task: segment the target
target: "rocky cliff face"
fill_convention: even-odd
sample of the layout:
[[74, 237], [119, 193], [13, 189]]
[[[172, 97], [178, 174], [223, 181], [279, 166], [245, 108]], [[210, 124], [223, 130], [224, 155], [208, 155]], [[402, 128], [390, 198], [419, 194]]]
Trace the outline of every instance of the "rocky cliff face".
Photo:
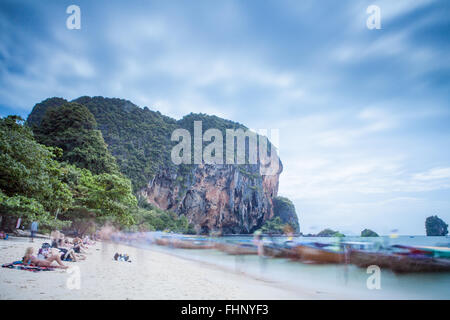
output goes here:
[[272, 201], [276, 215], [279, 216], [282, 222], [291, 225], [295, 233], [300, 233], [300, 228], [297, 215], [294, 204], [288, 199], [284, 197], [277, 196], [272, 199]]
[[[164, 210], [170, 210], [186, 216], [196, 227], [198, 232], [205, 233], [216, 231], [226, 233], [250, 233], [258, 229], [269, 219], [275, 216], [280, 216], [283, 222], [292, 224], [298, 231], [298, 221], [294, 206], [278, 206], [277, 197], [279, 176], [282, 170], [281, 161], [279, 172], [274, 175], [261, 176], [259, 165], [184, 165], [180, 166], [170, 165], [172, 144], [170, 137], [175, 128], [183, 128], [194, 134], [194, 121], [202, 121], [203, 132], [213, 127], [224, 133], [226, 129], [248, 129], [239, 123], [206, 114], [189, 114], [178, 121], [146, 108], [140, 108], [129, 101], [123, 99], [96, 97], [81, 97], [72, 101], [85, 105], [94, 116], [111, 153], [117, 160], [121, 172], [131, 179], [135, 191], [145, 196], [149, 202]], [[47, 110], [68, 103], [64, 98], [50, 98], [35, 105], [27, 121], [30, 126], [38, 126]]]
[[256, 230], [268, 219], [272, 218], [274, 214], [272, 199], [278, 194], [278, 180], [281, 168], [277, 175], [265, 176], [259, 175], [259, 165], [247, 165], [243, 166], [231, 165], [197, 165], [190, 168], [190, 172], [181, 174], [175, 169], [167, 169], [160, 172], [141, 193], [147, 198], [149, 202], [163, 209], [175, 211], [179, 214], [184, 214], [196, 227], [199, 232], [204, 233], [216, 231], [226, 234], [233, 233], [250, 233]]

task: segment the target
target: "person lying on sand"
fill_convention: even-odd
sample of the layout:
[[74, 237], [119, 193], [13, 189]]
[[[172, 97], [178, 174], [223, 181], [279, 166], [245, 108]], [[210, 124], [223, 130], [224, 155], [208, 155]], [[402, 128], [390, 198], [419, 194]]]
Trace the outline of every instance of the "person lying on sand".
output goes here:
[[114, 260], [118, 261], [122, 261], [131, 262], [130, 258], [129, 257], [126, 253], [123, 254], [115, 253], [114, 258]]
[[[56, 248], [52, 248], [55, 250], [58, 250], [58, 254], [59, 254], [62, 261], [71, 261], [76, 262], [80, 260], [85, 260], [86, 256], [80, 254], [76, 254], [72, 248], [63, 248], [60, 247]], [[51, 249], [53, 249], [51, 248], [43, 245], [43, 246], [39, 251], [38, 258], [40, 259], [44, 259], [54, 254]]]
[[53, 267], [64, 269], [65, 269], [69, 268], [63, 264], [59, 255], [51, 255], [47, 257], [44, 259], [38, 259], [37, 257], [33, 256], [34, 248], [30, 247], [29, 246], [26, 250], [25, 255], [22, 260], [23, 263], [27, 265], [32, 265], [42, 267], [51, 267], [52, 261], [53, 262], [55, 261], [59, 264], [56, 266], [52, 266]]

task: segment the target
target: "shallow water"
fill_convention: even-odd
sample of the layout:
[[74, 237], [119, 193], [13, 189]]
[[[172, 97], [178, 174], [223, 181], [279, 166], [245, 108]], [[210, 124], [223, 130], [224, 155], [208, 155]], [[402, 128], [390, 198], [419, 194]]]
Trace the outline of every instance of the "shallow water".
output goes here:
[[[343, 298], [372, 299], [450, 299], [450, 273], [407, 274], [398, 276], [389, 270], [381, 270], [380, 277], [381, 288], [369, 290], [366, 283], [370, 275], [365, 269], [350, 265], [310, 265], [284, 259], [262, 258], [255, 255], [239, 256], [229, 255], [213, 249], [201, 250], [171, 248], [162, 246], [152, 245], [142, 242], [130, 242], [129, 245], [170, 253], [180, 257], [207, 263], [248, 274], [252, 276], [275, 282], [295, 290], [295, 288], [306, 288], [319, 293], [331, 293]], [[380, 241], [384, 244], [423, 245], [433, 246], [437, 245], [449, 247], [450, 237], [401, 236], [394, 239], [386, 237], [373, 238], [347, 237], [343, 241]], [[333, 238], [317, 238], [299, 237], [296, 241], [307, 242], [311, 241], [328, 243], [337, 241]], [[237, 236], [225, 238], [238, 240], [250, 238]], [[274, 240], [282, 242], [286, 239], [281, 237]]]

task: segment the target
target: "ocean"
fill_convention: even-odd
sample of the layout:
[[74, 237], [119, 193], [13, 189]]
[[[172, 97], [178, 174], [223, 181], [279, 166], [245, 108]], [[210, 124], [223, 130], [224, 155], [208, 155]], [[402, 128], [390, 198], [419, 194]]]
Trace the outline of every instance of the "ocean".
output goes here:
[[[261, 258], [255, 255], [241, 256], [229, 255], [213, 249], [203, 250], [169, 248], [164, 246], [150, 245], [140, 242], [133, 242], [128, 245], [169, 253], [183, 258], [213, 265], [246, 274], [284, 287], [290, 290], [305, 289], [319, 293], [328, 293], [337, 294], [344, 299], [348, 298], [367, 299], [450, 299], [450, 273], [396, 274], [389, 270], [380, 269], [379, 276], [379, 289], [367, 284], [373, 274], [367, 270], [353, 265], [313, 265], [287, 259]], [[399, 236], [395, 238], [385, 237], [372, 238], [352, 237], [345, 237], [344, 241], [372, 242], [377, 241], [386, 244], [418, 245], [431, 246], [443, 246], [450, 247], [450, 237], [404, 236]], [[329, 243], [336, 242], [336, 238], [302, 237], [296, 237], [295, 241], [306, 242], [320, 242]], [[228, 236], [224, 239], [242, 240], [250, 238], [243, 236]], [[276, 237], [275, 241], [284, 241], [286, 237]]]

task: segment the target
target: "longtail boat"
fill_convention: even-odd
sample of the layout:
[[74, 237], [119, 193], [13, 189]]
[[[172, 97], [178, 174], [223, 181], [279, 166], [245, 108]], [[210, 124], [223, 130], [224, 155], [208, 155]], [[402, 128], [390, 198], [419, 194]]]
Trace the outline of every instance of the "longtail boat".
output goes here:
[[351, 250], [349, 255], [351, 263], [365, 268], [371, 265], [376, 265], [383, 269], [384, 268], [389, 269], [397, 273], [431, 272], [450, 272], [450, 260], [446, 259], [429, 257], [419, 253], [417, 254], [407, 254], [403, 252], [392, 253], [386, 252], [367, 252], [355, 250]]
[[173, 247], [177, 248], [188, 249], [211, 249], [215, 247], [214, 244], [210, 243], [209, 241], [190, 239], [191, 240], [185, 239], [174, 239], [172, 242]]
[[162, 246], [166, 246], [170, 245], [170, 239], [168, 238], [156, 238], [155, 241], [156, 244]]
[[219, 242], [215, 244], [215, 249], [222, 251], [228, 254], [235, 255], [254, 255], [258, 254], [256, 246], [248, 243], [238, 244], [240, 243], [219, 243]]
[[448, 247], [426, 246], [412, 246], [394, 245], [393, 248], [396, 248], [403, 249], [407, 250], [409, 254], [419, 254], [430, 257], [438, 258], [442, 258], [446, 259], [450, 258], [450, 248]]
[[289, 258], [293, 259], [297, 256], [295, 251], [292, 246], [287, 243], [279, 244], [274, 243], [270, 243], [268, 244], [264, 244], [263, 251], [264, 251], [264, 255], [267, 256], [277, 258]]
[[346, 262], [344, 252], [335, 247], [331, 245], [324, 245], [316, 243], [317, 244], [302, 244], [296, 245], [293, 249], [295, 252], [295, 259], [299, 260], [304, 263], [323, 264], [337, 264]]

